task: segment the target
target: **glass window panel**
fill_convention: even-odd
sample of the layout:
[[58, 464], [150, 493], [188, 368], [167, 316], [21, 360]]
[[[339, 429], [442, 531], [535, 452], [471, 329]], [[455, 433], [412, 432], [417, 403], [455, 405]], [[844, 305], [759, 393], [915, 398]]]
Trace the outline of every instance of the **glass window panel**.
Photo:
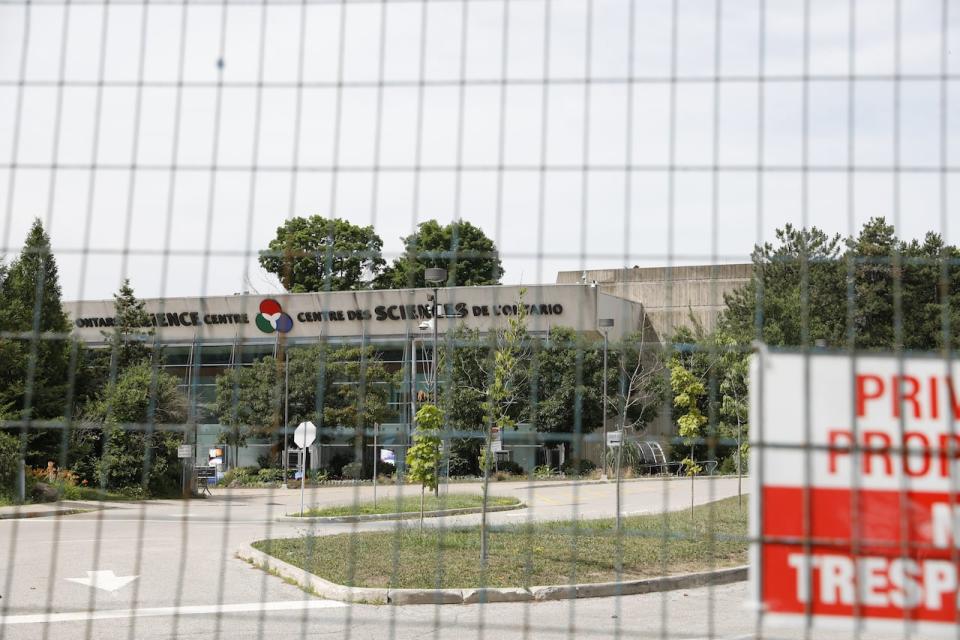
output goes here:
[[201, 364], [229, 364], [231, 360], [232, 349], [232, 345], [214, 345], [198, 347], [196, 352], [200, 360]]

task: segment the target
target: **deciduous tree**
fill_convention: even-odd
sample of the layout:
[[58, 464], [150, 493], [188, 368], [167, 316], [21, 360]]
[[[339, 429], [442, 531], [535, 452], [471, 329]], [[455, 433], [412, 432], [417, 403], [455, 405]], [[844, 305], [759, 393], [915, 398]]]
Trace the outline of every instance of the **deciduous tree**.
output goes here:
[[315, 216], [290, 218], [277, 229], [276, 237], [269, 243], [268, 250], [260, 255], [260, 264], [265, 270], [276, 275], [287, 291], [296, 293], [305, 292], [354, 290], [365, 289], [380, 272], [385, 263], [382, 257], [382, 240], [371, 226], [359, 226], [342, 219]]
[[408, 478], [412, 481], [421, 484], [420, 517], [420, 529], [422, 533], [424, 513], [424, 495], [426, 489], [434, 490], [438, 489], [438, 466], [441, 458], [440, 447], [441, 441], [442, 413], [438, 407], [429, 403], [421, 406], [416, 415], [416, 429], [413, 435], [413, 445], [407, 450]]
[[440, 225], [435, 219], [420, 223], [416, 232], [404, 238], [404, 253], [385, 269], [377, 281], [377, 288], [389, 289], [427, 287], [424, 276], [425, 268], [440, 267], [448, 271], [448, 280], [440, 286], [466, 286], [499, 284], [504, 272], [495, 243], [478, 227], [466, 221], [454, 221], [447, 225]]

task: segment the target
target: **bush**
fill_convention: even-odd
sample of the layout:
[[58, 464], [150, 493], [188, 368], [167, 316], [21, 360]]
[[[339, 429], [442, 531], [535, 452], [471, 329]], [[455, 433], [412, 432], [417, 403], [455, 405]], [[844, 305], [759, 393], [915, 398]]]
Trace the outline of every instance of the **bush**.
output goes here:
[[451, 476], [456, 477], [482, 475], [482, 469], [478, 463], [483, 443], [482, 439], [464, 439], [452, 439], [450, 443], [450, 458], [449, 471]]
[[554, 470], [548, 465], [542, 465], [534, 468], [534, 477], [538, 479], [548, 479], [554, 476], [555, 474]]
[[352, 455], [343, 453], [337, 453], [333, 455], [328, 464], [328, 469], [331, 476], [338, 477], [343, 475], [343, 470], [344, 466], [351, 462], [353, 458]]
[[393, 476], [396, 472], [396, 468], [394, 464], [387, 462], [378, 462], [377, 467], [377, 471], [378, 475], [389, 477]]
[[[719, 473], [724, 474], [735, 475], [737, 472], [737, 451], [735, 447], [728, 456], [723, 459], [719, 467]], [[741, 473], [746, 474], [748, 471], [748, 456], [744, 454], [741, 469]]]
[[[639, 474], [642, 470], [642, 466], [644, 462], [639, 446], [634, 442], [627, 441], [622, 444], [622, 457], [620, 458], [621, 470], [621, 475], [624, 475], [628, 469], [631, 470], [631, 478], [633, 473]], [[607, 452], [606, 461], [609, 468], [609, 473], [616, 474], [618, 456], [620, 447], [609, 447]]]
[[313, 472], [308, 472], [308, 479], [311, 479], [316, 482], [323, 482], [329, 479], [329, 474], [326, 470], [320, 469]]
[[282, 482], [284, 479], [284, 470], [276, 468], [261, 468], [257, 474], [257, 480], [262, 483], [271, 483]]
[[563, 465], [561, 470], [565, 475], [582, 476], [588, 475], [597, 469], [597, 465], [590, 460], [586, 459], [581, 459], [577, 461], [571, 458], [566, 460]]
[[513, 475], [526, 475], [524, 470], [518, 463], [508, 460], [499, 462], [496, 465], [497, 471]]
[[259, 471], [256, 467], [235, 467], [224, 473], [218, 483], [220, 486], [235, 487], [246, 485], [251, 483], [256, 475]]
[[279, 452], [268, 452], [257, 457], [257, 463], [261, 469], [268, 469], [275, 468], [280, 462]]
[[343, 466], [341, 474], [343, 478], [348, 479], [355, 480], [363, 478], [363, 470], [361, 462], [352, 462]]

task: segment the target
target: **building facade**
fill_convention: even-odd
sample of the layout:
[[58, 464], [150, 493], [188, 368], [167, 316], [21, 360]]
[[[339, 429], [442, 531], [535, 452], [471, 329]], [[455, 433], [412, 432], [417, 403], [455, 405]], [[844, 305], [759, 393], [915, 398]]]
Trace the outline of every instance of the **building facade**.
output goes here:
[[[269, 441], [251, 441], [233, 456], [222, 445], [222, 429], [215, 411], [217, 377], [232, 367], [249, 366], [262, 357], [318, 343], [373, 346], [387, 369], [402, 373], [402, 382], [390, 397], [398, 423], [382, 426], [384, 443], [392, 443], [402, 450], [408, 438], [418, 393], [427, 387], [436, 321], [436, 338], [441, 341], [447, 332], [460, 325], [486, 333], [502, 327], [517, 313], [518, 303], [527, 306], [527, 330], [534, 335], [545, 335], [552, 327], [563, 326], [599, 340], [605, 330], [611, 342], [639, 329], [644, 319], [642, 304], [603, 292], [591, 284], [560, 284], [523, 287], [505, 286], [440, 288], [437, 292], [437, 318], [433, 317], [432, 289], [387, 290], [290, 294], [215, 296], [200, 298], [149, 299], [144, 301], [156, 342], [163, 347], [165, 371], [177, 376], [188, 399], [195, 428], [188, 440], [194, 444], [196, 463], [205, 466], [215, 455], [212, 450], [225, 449], [225, 467], [253, 465], [276, 444]], [[103, 346], [114, 323], [114, 300], [68, 302], [64, 305], [76, 336], [91, 347]], [[315, 445], [310, 452], [310, 467], [321, 467], [337, 447], [351, 448], [349, 441]]]

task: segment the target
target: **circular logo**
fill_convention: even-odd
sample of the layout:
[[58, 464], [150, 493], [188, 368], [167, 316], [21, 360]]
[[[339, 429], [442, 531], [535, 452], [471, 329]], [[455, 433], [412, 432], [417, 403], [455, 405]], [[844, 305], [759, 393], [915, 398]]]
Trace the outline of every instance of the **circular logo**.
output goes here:
[[259, 306], [259, 312], [255, 319], [256, 326], [264, 333], [274, 333], [272, 332], [287, 333], [293, 328], [293, 321], [291, 317], [283, 311], [281, 306], [275, 299], [264, 299]]

